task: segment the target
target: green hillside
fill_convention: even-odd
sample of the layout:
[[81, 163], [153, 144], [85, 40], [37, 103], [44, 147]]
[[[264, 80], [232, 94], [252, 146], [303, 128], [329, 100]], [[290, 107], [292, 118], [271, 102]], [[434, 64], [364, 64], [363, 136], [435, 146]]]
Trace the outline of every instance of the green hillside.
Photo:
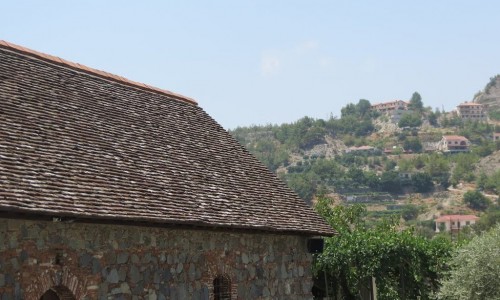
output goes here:
[[[432, 219], [441, 214], [457, 214], [472, 213], [480, 216], [487, 207], [495, 208], [500, 190], [500, 168], [495, 167], [500, 161], [491, 158], [499, 157], [500, 142], [492, 141], [493, 132], [500, 132], [500, 127], [493, 122], [464, 120], [452, 113], [426, 107], [419, 93], [414, 93], [407, 103], [407, 107], [395, 121], [393, 115], [375, 110], [370, 101], [363, 99], [342, 108], [340, 118], [318, 119], [304, 117], [290, 124], [239, 127], [231, 131], [232, 135], [254, 155], [280, 177], [308, 203], [312, 203], [320, 195], [326, 195], [344, 203], [364, 203], [368, 206], [369, 216], [374, 219], [391, 216], [400, 217], [409, 224], [418, 223], [428, 227], [424, 230], [432, 231]], [[463, 136], [470, 141], [469, 151], [448, 155], [436, 147], [444, 135]], [[489, 206], [479, 209], [463, 202], [463, 194], [469, 190], [477, 189], [487, 196]], [[491, 170], [485, 173], [480, 164], [487, 160]]]

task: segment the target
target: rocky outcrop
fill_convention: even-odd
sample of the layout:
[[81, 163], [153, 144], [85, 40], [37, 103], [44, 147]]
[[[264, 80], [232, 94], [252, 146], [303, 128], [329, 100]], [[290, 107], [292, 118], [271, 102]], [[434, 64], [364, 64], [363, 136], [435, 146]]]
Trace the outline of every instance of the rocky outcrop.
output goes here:
[[490, 79], [490, 81], [485, 87], [482, 91], [475, 95], [472, 102], [488, 105], [488, 111], [496, 111], [500, 110], [500, 75], [496, 75]]

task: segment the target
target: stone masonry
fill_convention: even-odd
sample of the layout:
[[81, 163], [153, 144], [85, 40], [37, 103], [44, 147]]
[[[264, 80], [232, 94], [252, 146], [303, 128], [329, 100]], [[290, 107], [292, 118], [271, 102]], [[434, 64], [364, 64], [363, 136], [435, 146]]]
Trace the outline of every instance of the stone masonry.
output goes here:
[[228, 231], [166, 228], [126, 225], [60, 222], [0, 218], [0, 300], [16, 299], [37, 300], [49, 289], [56, 287], [69, 290], [75, 299], [213, 299], [213, 281], [219, 274], [230, 278], [232, 299], [311, 299], [312, 276], [310, 271], [312, 258], [306, 251], [306, 238], [302, 236], [239, 231]]

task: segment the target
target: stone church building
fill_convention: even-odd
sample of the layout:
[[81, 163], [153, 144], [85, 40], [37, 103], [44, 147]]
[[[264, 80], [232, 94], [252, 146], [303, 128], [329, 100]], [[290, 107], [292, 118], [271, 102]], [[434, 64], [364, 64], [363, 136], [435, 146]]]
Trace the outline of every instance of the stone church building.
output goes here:
[[190, 98], [5, 42], [0, 40], [0, 299], [52, 300], [65, 299], [312, 299], [311, 255], [308, 246], [313, 237], [334, 235], [333, 229], [233, 138]]

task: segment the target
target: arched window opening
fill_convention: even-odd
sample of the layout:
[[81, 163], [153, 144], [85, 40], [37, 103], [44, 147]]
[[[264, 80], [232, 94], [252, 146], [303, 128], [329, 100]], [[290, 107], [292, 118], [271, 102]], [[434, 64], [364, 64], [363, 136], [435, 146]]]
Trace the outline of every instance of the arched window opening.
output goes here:
[[48, 290], [46, 293], [41, 296], [40, 300], [60, 300], [59, 295], [58, 297], [57, 293], [52, 290]]
[[230, 300], [231, 298], [231, 285], [230, 280], [227, 275], [220, 275], [215, 278], [213, 282], [214, 290], [214, 300]]
[[67, 287], [63, 286], [54, 286], [43, 294], [40, 298], [40, 300], [76, 300], [75, 296], [72, 293]]

